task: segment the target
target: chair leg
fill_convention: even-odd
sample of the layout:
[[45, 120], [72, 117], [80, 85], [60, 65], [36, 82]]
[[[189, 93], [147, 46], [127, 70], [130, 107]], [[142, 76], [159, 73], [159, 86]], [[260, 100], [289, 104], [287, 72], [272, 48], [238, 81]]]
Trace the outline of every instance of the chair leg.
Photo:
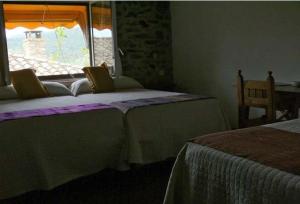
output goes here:
[[247, 122], [249, 119], [249, 107], [241, 106], [239, 108], [239, 128], [243, 128], [247, 127]]

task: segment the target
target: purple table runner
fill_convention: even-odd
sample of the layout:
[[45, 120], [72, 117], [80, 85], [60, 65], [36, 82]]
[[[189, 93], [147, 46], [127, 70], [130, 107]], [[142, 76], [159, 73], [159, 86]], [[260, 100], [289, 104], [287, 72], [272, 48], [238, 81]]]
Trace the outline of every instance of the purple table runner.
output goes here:
[[139, 99], [123, 101], [113, 102], [109, 105], [111, 105], [117, 108], [123, 112], [123, 113], [127, 113], [130, 110], [134, 108], [147, 106], [154, 105], [166, 104], [179, 102], [188, 101], [198, 100], [205, 99], [214, 98], [212, 97], [204, 96], [200, 95], [182, 94], [178, 95], [161, 97], [149, 98], [143, 99]]
[[8, 120], [13, 120], [17, 119], [34, 117], [41, 116], [59, 115], [63, 114], [72, 113], [83, 112], [87, 111], [104, 109], [113, 108], [112, 106], [104, 104], [98, 103], [94, 103], [96, 104], [88, 104], [76, 105], [61, 107], [46, 108], [30, 110], [15, 111], [9, 112], [0, 113], [0, 122]]

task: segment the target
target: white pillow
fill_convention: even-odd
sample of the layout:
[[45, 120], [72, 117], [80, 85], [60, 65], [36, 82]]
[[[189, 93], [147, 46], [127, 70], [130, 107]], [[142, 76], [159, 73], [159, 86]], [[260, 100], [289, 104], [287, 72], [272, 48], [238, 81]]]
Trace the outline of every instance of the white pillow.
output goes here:
[[0, 87], [0, 100], [16, 99], [18, 98], [18, 95], [15, 89], [12, 85], [7, 85], [9, 86]]
[[118, 77], [113, 79], [115, 89], [122, 89], [139, 88], [144, 88], [139, 82], [132, 78], [125, 76], [120, 76]]
[[50, 95], [51, 96], [62, 96], [73, 95], [71, 91], [64, 85], [60, 83], [56, 82], [44, 81], [42, 81], [42, 83], [45, 87]]
[[92, 92], [92, 88], [91, 90], [89, 82], [87, 78], [83, 78], [83, 79], [78, 80], [72, 83], [71, 86], [71, 91], [73, 94], [75, 96], [86, 93], [90, 93]]
[[[120, 76], [116, 78], [113, 78], [114, 86], [116, 90], [124, 89], [137, 88], [144, 88], [139, 82], [132, 78], [125, 76]], [[90, 88], [90, 84], [87, 78], [83, 78], [72, 83], [71, 88], [71, 92], [72, 92], [74, 96], [79, 96], [77, 95], [88, 93], [92, 93], [92, 89]]]

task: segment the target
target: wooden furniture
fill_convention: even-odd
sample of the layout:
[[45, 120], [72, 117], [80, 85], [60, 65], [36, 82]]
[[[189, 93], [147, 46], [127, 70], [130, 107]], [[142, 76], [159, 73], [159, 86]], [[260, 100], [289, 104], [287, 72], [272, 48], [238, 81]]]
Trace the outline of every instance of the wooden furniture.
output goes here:
[[287, 111], [286, 116], [287, 119], [294, 119], [299, 117], [300, 99], [300, 87], [296, 87], [289, 85], [275, 85], [275, 93], [276, 103], [277, 107], [281, 107], [281, 109], [285, 109]]
[[[238, 72], [237, 80], [238, 100], [239, 110], [238, 108], [239, 116], [239, 126], [240, 128], [259, 125], [274, 122], [276, 119], [275, 100], [274, 79], [272, 76], [272, 72], [268, 72], [268, 77], [266, 81], [249, 80], [245, 81], [244, 80], [240, 69]], [[249, 119], [249, 111], [251, 107], [259, 108], [263, 108], [266, 114], [259, 118]]]

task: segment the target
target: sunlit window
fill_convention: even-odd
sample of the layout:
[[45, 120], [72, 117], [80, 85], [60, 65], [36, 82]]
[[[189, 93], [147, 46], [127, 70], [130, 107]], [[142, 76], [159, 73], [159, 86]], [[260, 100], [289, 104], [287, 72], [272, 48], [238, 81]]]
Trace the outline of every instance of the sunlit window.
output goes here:
[[37, 75], [41, 76], [56, 75], [70, 75], [80, 73], [82, 68], [90, 65], [89, 34], [87, 24], [87, 7], [79, 5], [40, 5], [4, 4], [5, 23], [9, 60], [9, 64], [10, 70], [15, 70], [27, 68], [32, 68], [36, 70]]

